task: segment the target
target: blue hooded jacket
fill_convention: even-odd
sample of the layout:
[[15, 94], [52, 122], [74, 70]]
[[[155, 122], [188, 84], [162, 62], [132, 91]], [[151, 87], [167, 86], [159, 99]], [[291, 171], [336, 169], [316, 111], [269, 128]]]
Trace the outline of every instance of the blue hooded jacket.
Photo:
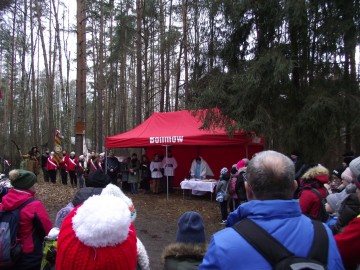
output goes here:
[[[253, 200], [239, 206], [236, 210], [229, 215], [226, 228], [214, 234], [199, 270], [214, 269], [272, 269], [271, 265], [236, 231], [232, 228], [229, 228], [242, 219], [246, 217], [252, 220], [268, 232], [285, 246], [290, 251], [299, 256], [306, 257], [310, 250], [314, 235], [314, 231], [312, 223], [310, 219], [301, 213], [299, 203], [295, 200]], [[331, 231], [325, 225], [329, 238], [328, 265], [328, 270], [344, 269], [341, 258]]]

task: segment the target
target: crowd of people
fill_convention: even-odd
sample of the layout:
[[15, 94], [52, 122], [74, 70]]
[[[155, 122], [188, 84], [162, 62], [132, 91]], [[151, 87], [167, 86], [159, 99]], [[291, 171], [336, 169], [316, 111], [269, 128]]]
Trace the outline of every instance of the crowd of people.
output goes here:
[[[247, 235], [240, 234], [234, 227], [242, 223], [242, 227], [255, 226], [244, 220], [249, 219], [258, 225], [297, 256], [307, 256], [311, 247], [312, 242], [303, 240], [316, 238], [310, 222], [319, 221], [326, 225], [329, 247], [327, 254], [328, 261], [322, 262], [330, 269], [342, 269], [344, 263], [345, 269], [356, 269], [360, 262], [360, 254], [357, 250], [360, 246], [360, 157], [355, 158], [354, 154], [344, 154], [344, 162], [337, 168], [330, 172], [325, 166], [317, 163], [307, 164], [303, 161], [299, 152], [295, 151], [288, 157], [282, 154], [272, 151], [265, 151], [255, 155], [250, 162], [246, 159], [242, 159], [236, 164], [232, 165], [230, 170], [226, 167], [221, 169], [216, 193], [221, 194], [219, 202], [221, 219], [220, 223], [226, 225], [226, 229], [215, 234], [211, 240], [209, 248], [199, 269], [239, 269], [231, 265], [241, 265], [241, 269], [271, 269], [264, 251], [257, 248]], [[226, 260], [222, 259], [222, 254], [226, 254]], [[245, 252], [240, 252], [234, 246]]]
[[[93, 151], [88, 154], [76, 156], [74, 151], [69, 154], [64, 150], [60, 153], [56, 153], [46, 148], [42, 156], [35, 145], [28, 153], [21, 156], [20, 168], [32, 172], [37, 176], [41, 169], [43, 173], [44, 181], [48, 183], [55, 183], [59, 182], [65, 185], [69, 184], [75, 188], [81, 188], [85, 186], [85, 182], [88, 176], [91, 172], [98, 171], [108, 175], [111, 179], [111, 183], [118, 185], [124, 190], [129, 191], [133, 194], [137, 194], [140, 187], [146, 193], [158, 194], [164, 192], [173, 193], [173, 182], [175, 171], [177, 167], [177, 161], [169, 148], [165, 157], [161, 152], [154, 154], [151, 160], [144, 153], [139, 160], [136, 152], [129, 157], [125, 157], [121, 159], [115, 156], [111, 150], [106, 158], [104, 153], [98, 153]], [[3, 171], [7, 176], [10, 169], [10, 163], [6, 160]]]
[[[342, 165], [331, 171], [321, 164], [307, 164], [301, 161], [297, 151], [288, 156], [274, 151], [264, 151], [254, 155], [250, 160], [243, 158], [229, 168], [225, 167], [221, 169], [215, 193], [224, 195], [219, 199], [220, 223], [226, 227], [214, 234], [208, 245], [205, 238], [205, 225], [200, 214], [193, 211], [186, 212], [178, 220], [175, 242], [166, 247], [161, 255], [165, 269], [272, 269], [277, 267], [302, 264], [311, 269], [356, 269], [360, 262], [360, 157], [346, 156]], [[59, 211], [53, 225], [42, 202], [34, 199], [36, 174], [30, 170], [18, 169], [9, 172], [9, 178], [13, 187], [0, 200], [0, 212], [19, 209], [19, 223], [18, 238], [22, 245], [22, 255], [11, 269], [83, 269], [150, 269], [150, 261], [144, 245], [136, 234], [136, 229], [133, 223], [136, 217], [136, 209], [131, 199], [125, 195], [122, 185], [118, 183], [119, 172], [124, 172], [125, 162], [127, 181], [131, 193], [136, 194], [139, 182], [143, 189], [156, 194], [162, 190], [164, 175], [171, 179], [177, 166], [176, 161], [169, 150], [165, 159], [156, 153], [151, 162], [144, 154], [139, 161], [136, 154], [120, 163], [111, 152], [105, 165], [103, 155], [93, 153], [87, 163], [81, 163], [85, 157], [76, 158], [73, 152], [68, 155], [63, 151], [62, 165], [57, 165], [50, 151], [46, 160], [47, 182], [53, 182], [52, 173], [65, 167], [65, 174], [70, 176], [70, 186], [80, 186], [71, 202]], [[194, 167], [190, 171], [201, 176], [201, 160], [194, 159]], [[61, 183], [67, 186], [67, 178], [61, 176]], [[52, 161], [56, 167], [51, 169]]]

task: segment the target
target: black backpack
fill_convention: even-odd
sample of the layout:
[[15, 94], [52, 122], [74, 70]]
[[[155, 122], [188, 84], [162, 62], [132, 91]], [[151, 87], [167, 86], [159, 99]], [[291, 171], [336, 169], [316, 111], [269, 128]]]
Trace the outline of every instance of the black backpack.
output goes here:
[[321, 222], [314, 220], [312, 221], [314, 228], [314, 237], [311, 249], [307, 257], [303, 257], [297, 256], [286, 248], [266, 231], [255, 223], [249, 219], [245, 218], [234, 225], [233, 228], [251, 245], [270, 263], [273, 269], [279, 270], [283, 269], [290, 270], [297, 270], [306, 269], [323, 270], [327, 269], [329, 239], [326, 230]]
[[245, 187], [244, 180], [244, 176], [245, 172], [240, 172], [237, 176], [237, 180], [235, 189], [238, 196], [238, 199], [241, 201], [246, 201], [247, 199]]
[[16, 262], [21, 256], [22, 252], [22, 248], [17, 236], [19, 227], [20, 215], [20, 210], [25, 206], [35, 200], [34, 198], [30, 198], [22, 204], [17, 208], [11, 211], [6, 211], [4, 210], [0, 212], [0, 248], [1, 246], [0, 253], [0, 268], [5, 266], [10, 267], [8, 266], [13, 266]]
[[310, 218], [321, 221], [322, 222], [326, 222], [329, 218], [329, 214], [327, 212], [325, 207], [326, 199], [322, 197], [318, 190], [314, 188], [309, 189], [315, 194], [317, 195], [317, 196], [320, 200], [320, 205], [319, 212], [318, 216], [314, 218], [315, 217], [310, 217]]

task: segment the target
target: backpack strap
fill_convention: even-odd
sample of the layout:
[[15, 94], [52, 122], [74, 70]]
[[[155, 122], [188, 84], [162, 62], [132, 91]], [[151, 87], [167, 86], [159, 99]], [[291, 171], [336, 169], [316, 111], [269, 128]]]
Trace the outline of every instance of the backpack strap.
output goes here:
[[328, 235], [323, 223], [319, 221], [315, 220], [312, 220], [312, 221], [314, 228], [314, 237], [311, 249], [307, 257], [321, 262], [325, 265], [327, 265], [328, 258], [328, 254], [329, 240]]
[[313, 188], [311, 188], [310, 191], [312, 191], [315, 195], [316, 193], [317, 197], [321, 200], [319, 201], [322, 202], [326, 199], [324, 198], [323, 198], [319, 191], [317, 189]]
[[278, 262], [286, 258], [295, 255], [284, 247], [281, 243], [253, 221], [247, 218], [245, 218], [235, 224], [233, 227], [248, 243], [252, 246], [273, 266]]
[[[34, 201], [36, 200], [32, 197], [33, 198], [30, 198], [23, 203], [21, 205], [14, 209], [9, 211], [9, 212], [13, 211], [17, 211], [17, 213], [20, 213], [21, 209], [25, 207], [25, 206], [33, 201]], [[7, 211], [6, 209], [5, 211]]]
[[[253, 221], [247, 218], [245, 218], [235, 224], [232, 228], [236, 231], [252, 246], [274, 267], [278, 262], [288, 257], [294, 256], [294, 253], [291, 252], [281, 244], [281, 243]], [[317, 260], [321, 262], [325, 265], [327, 265], [329, 240], [326, 230], [321, 222], [317, 221], [312, 221], [314, 229], [314, 237], [311, 249], [307, 257], [311, 259]]]
[[324, 218], [325, 219], [326, 212], [325, 205], [326, 199], [323, 197], [322, 196], [318, 190], [314, 188], [311, 188], [310, 191], [312, 192], [319, 198], [320, 202], [320, 206], [318, 216], [315, 218], [320, 220], [324, 222], [327, 221], [322, 219]]
[[3, 212], [13, 212], [20, 213], [21, 209], [22, 209], [28, 204], [36, 200], [33, 198], [31, 198], [27, 200], [21, 204], [16, 208], [12, 210], [7, 210], [3, 209]]

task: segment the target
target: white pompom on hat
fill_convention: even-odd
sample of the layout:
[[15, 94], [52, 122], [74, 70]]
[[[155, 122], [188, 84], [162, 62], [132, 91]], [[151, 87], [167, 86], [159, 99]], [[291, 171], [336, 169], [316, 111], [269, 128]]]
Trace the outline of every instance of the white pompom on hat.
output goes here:
[[131, 221], [129, 208], [123, 200], [114, 196], [106, 195], [96, 195], [91, 197], [78, 207], [72, 210], [65, 219], [60, 230], [57, 247], [56, 269], [77, 270], [83, 270], [101, 269], [106, 270], [129, 269], [135, 269], [137, 261], [137, 255], [136, 234], [135, 229]]
[[223, 175], [228, 173], [228, 169], [225, 167], [224, 167], [220, 170], [220, 174]]
[[132, 201], [129, 197], [127, 197], [119, 187], [113, 184], [109, 184], [102, 190], [101, 195], [109, 195], [117, 197], [122, 199], [128, 206], [131, 213], [131, 220], [134, 222], [136, 218], [136, 210]]
[[[131, 221], [129, 212], [122, 201], [119, 200], [110, 196], [103, 196], [101, 199], [100, 196], [94, 196], [90, 199], [86, 200], [82, 206], [78, 209], [72, 220], [75, 233], [79, 240], [85, 244], [92, 247], [99, 247], [114, 246], [126, 240], [128, 233]], [[102, 211], [95, 211], [95, 209], [102, 209]]]

